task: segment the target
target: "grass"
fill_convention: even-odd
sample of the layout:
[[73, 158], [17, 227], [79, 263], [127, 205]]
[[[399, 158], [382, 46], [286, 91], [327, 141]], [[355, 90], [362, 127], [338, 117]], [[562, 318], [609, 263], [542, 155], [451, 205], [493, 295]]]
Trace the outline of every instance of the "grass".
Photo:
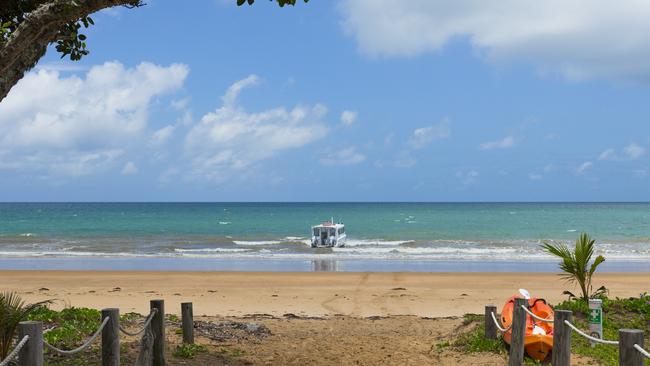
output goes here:
[[[639, 297], [623, 299], [618, 298], [614, 299], [603, 298], [603, 334], [605, 339], [618, 340], [618, 330], [622, 328], [640, 329], [649, 334], [650, 330], [650, 296], [642, 293]], [[466, 353], [487, 352], [499, 354], [507, 353], [506, 345], [501, 338], [497, 340], [489, 340], [484, 337], [484, 315], [468, 314], [463, 317], [463, 324], [468, 330], [459, 334], [454, 340], [441, 342], [435, 345], [438, 351], [450, 348]], [[606, 345], [598, 345], [592, 348], [590, 342], [574, 332], [572, 336], [571, 352], [575, 354], [591, 358], [595, 364], [604, 365], [618, 365], [618, 346]], [[580, 329], [587, 330], [588, 326], [587, 320], [588, 304], [582, 300], [572, 300], [563, 302], [553, 307], [556, 309], [569, 310], [573, 312], [574, 319], [573, 323]], [[525, 364], [539, 364], [538, 362], [526, 357]], [[646, 339], [645, 348], [650, 350], [650, 340]], [[650, 365], [650, 360], [646, 360], [644, 365]]]
[[173, 356], [181, 358], [189, 359], [193, 359], [198, 353], [202, 353], [207, 352], [207, 348], [205, 346], [197, 344], [183, 344], [177, 346], [173, 352]]

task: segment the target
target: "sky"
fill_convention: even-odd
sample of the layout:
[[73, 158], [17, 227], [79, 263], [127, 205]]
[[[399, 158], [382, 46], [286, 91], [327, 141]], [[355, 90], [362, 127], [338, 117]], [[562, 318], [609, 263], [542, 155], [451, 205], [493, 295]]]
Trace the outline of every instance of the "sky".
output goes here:
[[151, 0], [138, 9], [113, 8], [94, 15], [95, 25], [87, 31], [90, 54], [78, 63], [61, 59], [53, 47], [0, 104], [0, 201], [650, 201], [650, 2], [639, 1], [548, 0], [454, 1], [316, 0], [281, 9], [272, 2], [258, 0], [254, 6], [237, 7], [234, 0], [196, 0], [190, 6], [173, 1]]

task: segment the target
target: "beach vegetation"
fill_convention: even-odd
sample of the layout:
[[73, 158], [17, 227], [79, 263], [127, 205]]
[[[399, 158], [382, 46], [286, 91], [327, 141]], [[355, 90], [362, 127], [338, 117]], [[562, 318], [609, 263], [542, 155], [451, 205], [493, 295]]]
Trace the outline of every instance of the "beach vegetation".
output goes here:
[[[547, 241], [542, 244], [542, 249], [548, 253], [561, 259], [560, 268], [563, 272], [560, 276], [570, 283], [578, 285], [581, 291], [581, 299], [587, 302], [589, 298], [601, 297], [607, 294], [607, 289], [603, 286], [594, 291], [592, 283], [593, 276], [599, 265], [605, 261], [605, 258], [601, 255], [596, 256], [593, 260], [595, 247], [595, 240], [591, 238], [588, 234], [582, 233], [576, 240], [572, 251], [567, 244], [559, 242], [551, 242]], [[571, 292], [567, 290], [562, 292], [572, 298], [578, 298]]]
[[[618, 330], [623, 328], [644, 330], [647, 334], [650, 330], [650, 296], [644, 292], [637, 297], [610, 299], [602, 296], [603, 322], [603, 339], [618, 340]], [[593, 358], [600, 364], [609, 365], [618, 363], [618, 347], [609, 345], [597, 345], [592, 348], [589, 341], [574, 333], [571, 347], [572, 353]], [[584, 330], [588, 329], [588, 303], [581, 299], [571, 299], [558, 304], [553, 308], [572, 311], [574, 319], [573, 323], [579, 328]], [[644, 348], [650, 349], [650, 341], [646, 339]], [[650, 365], [650, 361], [646, 360], [646, 365]]]
[[205, 346], [198, 344], [184, 344], [176, 346], [173, 352], [173, 356], [181, 358], [189, 359], [193, 359], [199, 353], [203, 353], [207, 352], [207, 348]]
[[80, 345], [87, 337], [95, 332], [101, 323], [101, 312], [95, 309], [70, 307], [57, 311], [52, 310], [45, 306], [41, 305], [36, 308], [29, 316], [29, 320], [34, 320], [43, 321], [45, 329], [51, 329], [42, 335], [47, 342], [60, 348], [73, 348]]
[[18, 324], [22, 321], [28, 320], [29, 316], [44, 304], [50, 301], [43, 301], [31, 304], [27, 304], [16, 292], [2, 292], [0, 295], [0, 360], [5, 358], [8, 354], [17, 330]]

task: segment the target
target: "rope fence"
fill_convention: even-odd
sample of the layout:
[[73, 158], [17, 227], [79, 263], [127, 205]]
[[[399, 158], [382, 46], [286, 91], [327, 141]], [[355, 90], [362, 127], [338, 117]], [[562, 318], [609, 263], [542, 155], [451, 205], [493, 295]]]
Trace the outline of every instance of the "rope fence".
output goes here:
[[601, 339], [588, 334], [572, 323], [573, 317], [572, 311], [564, 310], [555, 310], [553, 319], [541, 317], [531, 312], [527, 306], [527, 300], [516, 298], [511, 324], [507, 328], [503, 327], [497, 319], [496, 305], [485, 305], [485, 337], [492, 340], [497, 339], [497, 331], [503, 333], [510, 332], [505, 339], [509, 340], [510, 346], [508, 360], [508, 365], [522, 365], [524, 360], [525, 346], [526, 339], [529, 335], [526, 330], [529, 316], [536, 320], [554, 324], [552, 335], [547, 335], [553, 338], [553, 346], [551, 354], [551, 364], [555, 366], [571, 366], [571, 334], [574, 332], [595, 344], [613, 345], [618, 346], [619, 366], [644, 366], [644, 359], [650, 359], [650, 352], [644, 349], [644, 332], [636, 329], [619, 329], [619, 340], [613, 340]]
[[602, 339], [591, 336], [585, 333], [579, 329], [577, 327], [567, 320], [565, 320], [564, 323], [577, 333], [585, 338], [589, 339], [591, 341], [602, 344], [615, 345], [619, 345], [619, 341], [607, 340]]
[[49, 349], [57, 353], [64, 355], [73, 355], [82, 351], [89, 347], [91, 343], [97, 339], [106, 325], [110, 319], [109, 317], [106, 317], [95, 333], [83, 344], [75, 349], [67, 350], [57, 348], [44, 340], [43, 345]]
[[9, 353], [9, 354], [4, 360], [0, 361], [0, 366], [5, 366], [9, 364], [18, 354], [22, 348], [27, 342], [29, 339], [29, 335], [25, 335], [16, 346], [13, 351]]
[[506, 328], [503, 328], [499, 323], [497, 320], [495, 315], [494, 312], [490, 312], [490, 313], [495, 325], [500, 332], [504, 333], [511, 329], [511, 325]]
[[[101, 366], [120, 366], [120, 333], [135, 336], [144, 333], [139, 341], [140, 351], [135, 362], [135, 366], [166, 365], [166, 360], [165, 321], [164, 300], [150, 300], [150, 313], [143, 322], [141, 328], [134, 332], [129, 331], [120, 326], [119, 308], [108, 308], [100, 310], [102, 320], [96, 331], [79, 347], [69, 350], [60, 349], [44, 340], [42, 335], [49, 330], [43, 328], [43, 321], [23, 321], [18, 324], [19, 341], [14, 349], [4, 360], [0, 361], [0, 366], [16, 365], [21, 366], [42, 366], [45, 362], [46, 350], [65, 356], [77, 354], [87, 349], [101, 336]], [[186, 313], [183, 310], [183, 329], [193, 329], [193, 316], [185, 317]]]
[[153, 308], [143, 324], [142, 328], [139, 330], [135, 332], [130, 332], [128, 331], [120, 325], [119, 330], [123, 333], [130, 336], [136, 336], [144, 332], [151, 323], [152, 320], [154, 316], [157, 312], [157, 309]]
[[645, 358], [650, 359], [650, 353], [637, 344], [634, 344], [633, 347]]
[[536, 319], [536, 320], [548, 323], [553, 323], [554, 321], [555, 320], [551, 318], [551, 319], [542, 318], [538, 316], [532, 312], [525, 306], [522, 305], [523, 310], [534, 319]]

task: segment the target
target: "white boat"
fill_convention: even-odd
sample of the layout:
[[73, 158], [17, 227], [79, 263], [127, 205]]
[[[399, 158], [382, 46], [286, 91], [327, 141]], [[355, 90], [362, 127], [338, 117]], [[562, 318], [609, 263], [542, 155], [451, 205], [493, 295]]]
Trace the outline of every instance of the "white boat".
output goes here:
[[312, 226], [311, 248], [322, 247], [344, 247], [346, 240], [345, 225], [341, 223], [334, 223], [333, 220], [327, 221], [319, 225]]

